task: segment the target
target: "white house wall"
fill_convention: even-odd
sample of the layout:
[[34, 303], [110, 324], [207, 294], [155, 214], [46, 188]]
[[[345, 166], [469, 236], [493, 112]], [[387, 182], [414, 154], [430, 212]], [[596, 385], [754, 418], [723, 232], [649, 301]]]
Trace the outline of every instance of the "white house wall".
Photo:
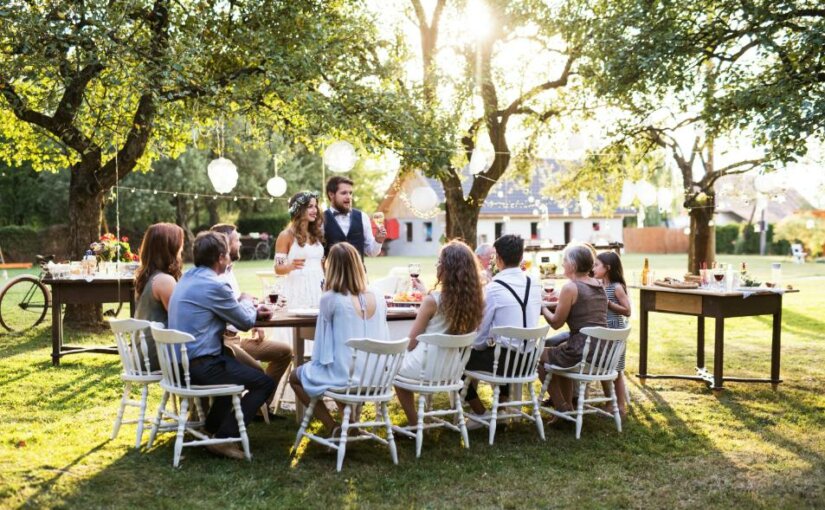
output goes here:
[[[388, 256], [433, 256], [437, 254], [440, 247], [440, 240], [445, 231], [443, 215], [432, 219], [423, 219], [415, 217], [396, 217], [399, 223], [399, 238], [384, 244]], [[432, 233], [431, 240], [427, 242], [427, 232], [426, 223], [432, 223]], [[408, 228], [411, 228], [412, 241], [408, 241], [407, 232]]]
[[[550, 218], [547, 222], [543, 222], [536, 218], [512, 218], [503, 226], [502, 234], [518, 234], [527, 239], [531, 239], [531, 223], [538, 222], [538, 232], [540, 240], [548, 240], [554, 244], [565, 244], [565, 223], [569, 222], [571, 226], [571, 240], [596, 244], [600, 244], [612, 242], [622, 242], [622, 218], [595, 218], [585, 219], [573, 217], [566, 218]], [[479, 243], [485, 242], [492, 243], [495, 239], [495, 223], [503, 222], [501, 218], [481, 218], [478, 223], [477, 231]], [[595, 231], [593, 227], [593, 223], [599, 223], [599, 231]]]

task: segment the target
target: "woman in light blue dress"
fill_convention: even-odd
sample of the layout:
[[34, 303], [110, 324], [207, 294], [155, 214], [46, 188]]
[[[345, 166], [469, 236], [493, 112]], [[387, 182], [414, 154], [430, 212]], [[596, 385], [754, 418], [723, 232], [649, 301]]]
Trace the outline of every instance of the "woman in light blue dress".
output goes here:
[[[352, 350], [345, 344], [351, 338], [369, 338], [379, 340], [389, 340], [389, 330], [386, 318], [387, 310], [383, 295], [367, 288], [365, 271], [359, 254], [351, 244], [343, 242], [335, 245], [331, 248], [326, 260], [325, 291], [321, 298], [311, 361], [298, 367], [290, 376], [290, 383], [297, 397], [307, 406], [313, 398], [321, 395], [330, 388], [346, 386], [349, 378], [349, 368], [352, 358]], [[338, 425], [323, 405], [315, 407], [315, 416], [332, 432]]]

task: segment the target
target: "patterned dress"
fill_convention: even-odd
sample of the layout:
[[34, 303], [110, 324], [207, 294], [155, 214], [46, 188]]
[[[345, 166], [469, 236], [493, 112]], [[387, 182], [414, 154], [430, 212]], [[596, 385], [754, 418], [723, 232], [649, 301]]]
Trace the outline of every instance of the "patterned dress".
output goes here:
[[[626, 320], [625, 316], [612, 312], [608, 307], [607, 314], [607, 327], [613, 329], [622, 329], [626, 327]], [[617, 284], [612, 282], [605, 287], [605, 292], [610, 303], [620, 304], [615, 296], [615, 288]], [[622, 373], [625, 369], [625, 352], [623, 351], [618, 364], [617, 370]]]

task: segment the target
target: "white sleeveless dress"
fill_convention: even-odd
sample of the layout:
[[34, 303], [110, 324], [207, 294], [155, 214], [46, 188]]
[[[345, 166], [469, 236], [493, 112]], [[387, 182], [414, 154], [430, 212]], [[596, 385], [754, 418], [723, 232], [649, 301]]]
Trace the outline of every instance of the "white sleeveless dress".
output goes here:
[[324, 275], [322, 260], [324, 256], [324, 249], [322, 244], [318, 243], [301, 246], [294, 239], [286, 258], [291, 263], [294, 259], [305, 259], [304, 268], [297, 270], [293, 270], [284, 278], [282, 291], [287, 301], [287, 309], [310, 308], [319, 308], [320, 298], [323, 293], [322, 286]]

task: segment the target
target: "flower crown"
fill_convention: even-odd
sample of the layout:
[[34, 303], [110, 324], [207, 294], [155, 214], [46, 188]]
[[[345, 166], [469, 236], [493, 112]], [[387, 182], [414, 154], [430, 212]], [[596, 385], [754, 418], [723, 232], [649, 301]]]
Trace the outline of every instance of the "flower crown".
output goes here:
[[288, 211], [290, 216], [294, 216], [301, 208], [309, 204], [310, 200], [314, 198], [317, 202], [318, 196], [317, 192], [304, 191], [297, 194], [293, 199], [292, 204], [289, 205]]

